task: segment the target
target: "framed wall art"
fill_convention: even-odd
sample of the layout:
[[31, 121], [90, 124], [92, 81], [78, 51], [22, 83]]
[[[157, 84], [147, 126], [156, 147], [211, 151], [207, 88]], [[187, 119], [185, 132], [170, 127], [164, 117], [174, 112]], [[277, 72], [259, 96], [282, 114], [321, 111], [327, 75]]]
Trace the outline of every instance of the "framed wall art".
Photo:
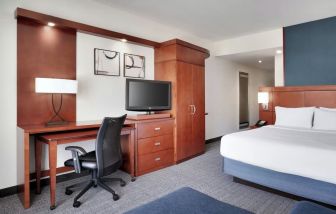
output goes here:
[[124, 53], [124, 75], [125, 77], [138, 78], [145, 78], [145, 57], [143, 56], [131, 54]]
[[97, 75], [117, 76], [120, 76], [120, 53], [115, 51], [108, 50], [95, 48], [94, 51], [94, 74]]

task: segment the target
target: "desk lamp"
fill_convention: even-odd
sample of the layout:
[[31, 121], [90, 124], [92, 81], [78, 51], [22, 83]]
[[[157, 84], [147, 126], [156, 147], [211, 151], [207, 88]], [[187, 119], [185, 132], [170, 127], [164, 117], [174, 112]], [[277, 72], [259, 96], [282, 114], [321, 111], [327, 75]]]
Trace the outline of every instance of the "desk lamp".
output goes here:
[[[54, 114], [50, 120], [46, 123], [47, 126], [54, 125], [61, 125], [69, 123], [63, 119], [59, 114], [61, 110], [63, 102], [63, 94], [76, 94], [77, 92], [78, 82], [75, 80], [64, 79], [46, 78], [35, 78], [35, 92], [38, 93], [46, 93], [51, 94], [51, 100]], [[56, 94], [60, 94], [60, 103], [58, 107], [58, 109], [55, 105]]]

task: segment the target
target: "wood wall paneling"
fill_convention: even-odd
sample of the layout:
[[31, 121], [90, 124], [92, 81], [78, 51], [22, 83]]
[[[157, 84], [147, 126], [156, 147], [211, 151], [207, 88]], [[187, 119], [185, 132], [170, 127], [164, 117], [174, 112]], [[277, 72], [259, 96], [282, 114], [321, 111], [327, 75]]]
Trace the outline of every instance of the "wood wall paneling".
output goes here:
[[26, 18], [31, 20], [45, 25], [49, 22], [53, 22], [59, 27], [64, 28], [95, 35], [100, 36], [117, 39], [127, 39], [127, 41], [140, 45], [155, 47], [159, 46], [160, 43], [153, 41], [133, 36], [113, 31], [84, 24], [64, 19], [44, 14], [28, 10], [21, 8], [16, 8], [16, 18]]
[[331, 108], [335, 108], [336, 106], [336, 91], [308, 91], [304, 93], [305, 106], [315, 106]]
[[299, 107], [303, 107], [304, 105], [304, 92], [273, 92], [273, 104], [274, 106], [289, 107], [294, 108]]
[[[62, 29], [55, 27], [51, 27], [23, 18], [18, 18], [17, 21], [17, 125], [42, 124], [48, 121], [53, 115], [52, 109], [51, 94], [39, 94], [35, 93], [35, 78], [38, 77], [76, 79], [76, 31], [69, 29]], [[65, 120], [72, 121], [76, 120], [76, 95], [63, 95], [63, 106], [60, 114]]]
[[267, 121], [267, 124], [274, 124], [273, 112], [269, 111], [260, 111], [259, 114], [259, 119], [262, 120]]
[[[176, 39], [174, 39], [161, 44], [160, 48], [156, 48], [155, 51], [155, 62], [158, 63], [166, 61], [178, 61], [203, 66], [205, 66], [205, 58], [209, 57], [209, 52], [208, 50], [189, 43]], [[203, 51], [199, 51], [200, 48]]]
[[336, 85], [328, 85], [326, 86], [302, 86], [280, 87], [261, 87], [258, 91], [265, 91], [269, 92], [270, 96], [270, 101], [269, 105], [271, 108], [267, 111], [263, 110], [260, 106], [259, 111], [259, 117], [260, 119], [268, 121], [272, 119], [273, 123], [277, 119], [274, 110], [274, 106], [278, 106], [295, 108], [300, 107], [311, 107], [311, 106], [332, 108], [336, 108]]

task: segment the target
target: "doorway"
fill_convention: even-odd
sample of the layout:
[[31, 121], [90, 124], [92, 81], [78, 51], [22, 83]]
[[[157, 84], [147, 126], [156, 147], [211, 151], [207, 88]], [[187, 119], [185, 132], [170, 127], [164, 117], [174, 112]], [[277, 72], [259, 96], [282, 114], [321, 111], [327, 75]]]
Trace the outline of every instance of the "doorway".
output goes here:
[[248, 73], [240, 72], [239, 73], [239, 129], [244, 129], [249, 127], [249, 115], [248, 96]]

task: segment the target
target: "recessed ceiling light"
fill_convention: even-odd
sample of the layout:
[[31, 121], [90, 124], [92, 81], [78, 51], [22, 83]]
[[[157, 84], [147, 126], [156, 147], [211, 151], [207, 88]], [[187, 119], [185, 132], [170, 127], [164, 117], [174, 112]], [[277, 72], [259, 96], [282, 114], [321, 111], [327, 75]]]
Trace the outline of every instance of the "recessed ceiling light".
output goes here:
[[262, 60], [259, 60], [258, 63], [262, 63]]
[[52, 22], [48, 22], [48, 24], [47, 25], [51, 27], [54, 27], [55, 25], [56, 24]]
[[276, 50], [277, 55], [278, 54], [282, 54], [282, 50], [278, 49], [280, 50]]
[[123, 38], [119, 41], [123, 42], [127, 42], [127, 39]]

